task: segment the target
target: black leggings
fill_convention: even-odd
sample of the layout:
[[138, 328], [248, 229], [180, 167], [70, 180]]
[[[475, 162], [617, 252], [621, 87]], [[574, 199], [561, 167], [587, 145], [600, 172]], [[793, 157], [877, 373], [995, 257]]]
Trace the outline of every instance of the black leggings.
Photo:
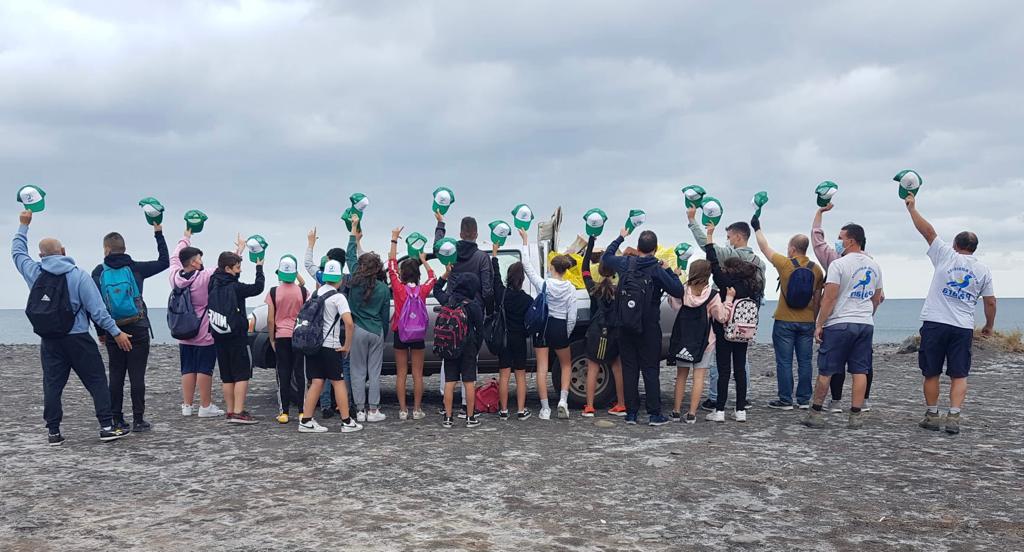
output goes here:
[[292, 349], [292, 338], [276, 338], [277, 377], [279, 386], [279, 395], [282, 412], [288, 413], [290, 406], [294, 406], [301, 412], [303, 405], [306, 386], [305, 375], [303, 365], [304, 357], [301, 353], [297, 353]]
[[142, 420], [145, 410], [145, 376], [147, 369], [150, 350], [150, 343], [149, 328], [141, 329], [129, 329], [132, 333], [132, 350], [128, 352], [122, 351], [117, 345], [113, 338], [108, 336], [106, 342], [109, 364], [109, 390], [111, 402], [111, 412], [115, 419], [123, 419], [123, 409], [124, 387], [126, 374], [130, 382], [130, 392], [133, 417], [137, 420]]
[[[831, 398], [835, 401], [841, 401], [843, 388], [846, 378], [846, 372], [834, 375], [830, 380], [830, 384]], [[867, 381], [865, 395], [865, 400], [869, 399], [873, 378], [873, 369], [867, 373]]]
[[746, 363], [747, 343], [740, 343], [730, 342], [716, 336], [716, 357], [718, 374], [716, 410], [724, 411], [727, 403], [730, 373], [734, 373], [736, 388], [736, 410], [745, 410], [747, 390]]

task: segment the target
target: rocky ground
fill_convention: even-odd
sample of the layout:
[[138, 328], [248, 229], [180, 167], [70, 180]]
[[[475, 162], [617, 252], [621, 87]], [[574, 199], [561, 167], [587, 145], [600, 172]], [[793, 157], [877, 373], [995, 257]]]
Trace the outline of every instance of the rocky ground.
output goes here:
[[[769, 348], [757, 347], [751, 358], [756, 405], [747, 424], [736, 423], [629, 427], [607, 416], [592, 420], [503, 422], [489, 415], [479, 429], [442, 429], [436, 415], [419, 422], [386, 421], [357, 434], [339, 434], [337, 419], [327, 421], [332, 433], [310, 436], [274, 422], [274, 376], [258, 370], [251, 393], [252, 409], [262, 420], [258, 426], [244, 427], [180, 416], [176, 348], [156, 347], [150, 364], [148, 401], [154, 431], [104, 445], [97, 440], [90, 402], [80, 383], [72, 380], [65, 394], [65, 447], [51, 448], [45, 444], [37, 347], [5, 346], [0, 348], [2, 370], [0, 467], [0, 549], [5, 550], [562, 550], [1024, 550], [1024, 420], [1017, 414], [1024, 386], [1022, 355], [978, 352], [960, 436], [921, 430], [916, 425], [922, 412], [916, 357], [878, 349], [872, 411], [863, 431], [846, 430], [844, 415], [830, 415], [830, 429], [815, 432], [798, 424], [799, 412], [776, 412], [763, 407], [775, 386]], [[433, 412], [441, 400], [432, 377], [427, 400]], [[663, 394], [668, 401], [675, 374], [664, 370]], [[394, 405], [393, 379], [388, 378], [386, 403]]]

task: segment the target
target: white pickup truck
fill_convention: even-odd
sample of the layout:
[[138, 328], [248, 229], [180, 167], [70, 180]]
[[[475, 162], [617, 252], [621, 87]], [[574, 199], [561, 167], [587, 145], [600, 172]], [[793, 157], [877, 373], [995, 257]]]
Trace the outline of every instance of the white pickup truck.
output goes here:
[[[558, 250], [562, 213], [559, 207], [550, 219], [537, 225], [536, 244], [532, 245], [528, 255], [524, 255], [523, 246], [511, 243], [518, 240], [511, 239], [498, 253], [499, 265], [503, 275], [510, 265], [527, 257], [543, 275], [546, 268], [545, 260], [549, 252]], [[577, 408], [585, 404], [585, 380], [586, 372], [585, 337], [590, 317], [590, 298], [585, 290], [577, 290], [578, 311], [577, 324], [571, 336], [572, 367], [570, 388], [570, 402]], [[253, 363], [255, 367], [275, 368], [276, 359], [270, 347], [266, 329], [265, 305], [257, 308], [251, 316], [255, 321], [254, 330], [249, 337]], [[600, 407], [610, 403], [614, 398], [614, 387], [611, 366], [602, 366], [599, 371], [595, 393], [595, 406]], [[661, 313], [663, 340], [663, 357], [667, 352], [668, 342], [676, 313], [663, 296]], [[432, 321], [426, 337], [426, 351], [425, 376], [440, 372], [442, 361], [432, 353]], [[479, 374], [497, 374], [499, 368], [496, 356], [491, 353], [485, 345], [481, 349], [479, 359]], [[383, 375], [395, 375], [394, 351], [391, 346], [393, 340], [389, 337], [385, 342]], [[432, 318], [440, 309], [438, 302], [432, 297], [427, 300], [427, 308]], [[442, 274], [444, 270], [440, 262], [430, 254], [428, 260], [436, 274]], [[560, 369], [550, 370], [554, 389], [559, 387]], [[524, 285], [527, 292], [535, 296], [539, 290], [534, 289], [527, 278]], [[529, 353], [529, 370], [535, 369], [535, 360], [531, 346]], [[557, 358], [551, 353], [551, 364], [555, 369], [558, 365]], [[427, 274], [424, 268], [424, 281]]]

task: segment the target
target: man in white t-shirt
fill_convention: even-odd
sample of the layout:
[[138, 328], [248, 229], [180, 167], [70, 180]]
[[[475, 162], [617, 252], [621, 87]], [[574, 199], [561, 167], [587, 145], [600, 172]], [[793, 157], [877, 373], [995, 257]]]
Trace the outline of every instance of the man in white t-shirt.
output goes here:
[[[979, 240], [974, 233], [965, 231], [957, 234], [951, 247], [938, 237], [934, 227], [917, 211], [915, 195], [907, 195], [905, 203], [914, 226], [930, 245], [927, 254], [934, 267], [934, 273], [921, 315], [922, 325], [920, 332], [921, 340], [918, 357], [920, 369], [924, 378], [923, 388], [927, 409], [925, 417], [919, 424], [921, 428], [937, 431], [944, 425], [948, 434], [959, 434], [960, 410], [967, 393], [967, 379], [970, 369], [976, 310], [979, 298], [983, 298], [986, 321], [981, 333], [986, 336], [992, 333], [996, 312], [996, 299], [994, 295], [991, 271], [974, 256]], [[950, 381], [950, 409], [944, 418], [940, 417], [938, 407], [940, 380], [944, 362]]]
[[853, 380], [852, 400], [848, 424], [850, 429], [860, 429], [863, 424], [862, 409], [867, 389], [867, 380], [872, 364], [873, 316], [883, 295], [882, 275], [878, 264], [864, 252], [866, 237], [863, 227], [849, 223], [840, 230], [839, 237], [842, 257], [832, 262], [828, 268], [821, 306], [816, 322], [815, 337], [819, 343], [818, 368], [819, 372], [811, 408], [802, 424], [814, 428], [824, 428], [823, 404], [832, 377], [849, 371]]

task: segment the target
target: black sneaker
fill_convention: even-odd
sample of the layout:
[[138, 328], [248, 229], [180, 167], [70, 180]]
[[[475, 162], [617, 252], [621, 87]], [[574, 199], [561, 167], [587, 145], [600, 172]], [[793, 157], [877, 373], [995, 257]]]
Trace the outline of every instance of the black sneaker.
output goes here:
[[785, 402], [777, 399], [771, 401], [766, 404], [770, 409], [785, 410], [793, 410], [794, 408], [793, 403]]
[[148, 422], [140, 418], [141, 419], [134, 420], [132, 426], [132, 432], [146, 432], [151, 431], [152, 425]]
[[333, 409], [327, 408], [321, 408], [321, 418], [324, 419], [328, 419], [334, 417], [335, 413], [336, 413]]
[[457, 413], [457, 417], [460, 419], [467, 419], [467, 413], [465, 405], [462, 405]]
[[445, 417], [447, 413], [447, 412], [444, 406], [440, 406], [438, 410], [438, 415]]
[[500, 420], [507, 420], [510, 418], [510, 414], [508, 410], [502, 410], [497, 413]]
[[671, 411], [670, 416], [671, 421], [676, 422], [680, 422], [682, 419], [681, 413], [676, 411]]
[[705, 399], [700, 406], [701, 409], [707, 411], [714, 411], [716, 407], [716, 403], [709, 399]]
[[695, 424], [696, 422], [696, 416], [688, 413], [685, 416], [684, 422], [687, 424]]
[[444, 416], [443, 423], [442, 421], [442, 426], [446, 428], [452, 428], [454, 424], [454, 421], [452, 417], [448, 416]]
[[66, 440], [60, 433], [55, 434], [48, 434], [48, 446], [59, 446], [63, 445]]
[[123, 416], [119, 416], [115, 415], [113, 418], [112, 425], [115, 428], [119, 428], [125, 430], [130, 430], [130, 426], [126, 422]]
[[466, 428], [472, 428], [476, 427], [480, 425], [480, 421], [476, 415], [472, 415], [467, 417], [466, 422]]
[[124, 437], [131, 433], [130, 431], [123, 428], [115, 427], [111, 426], [100, 430], [100, 440], [104, 442], [116, 440]]
[[528, 419], [532, 416], [532, 412], [527, 408], [517, 413], [517, 418], [520, 422]]

